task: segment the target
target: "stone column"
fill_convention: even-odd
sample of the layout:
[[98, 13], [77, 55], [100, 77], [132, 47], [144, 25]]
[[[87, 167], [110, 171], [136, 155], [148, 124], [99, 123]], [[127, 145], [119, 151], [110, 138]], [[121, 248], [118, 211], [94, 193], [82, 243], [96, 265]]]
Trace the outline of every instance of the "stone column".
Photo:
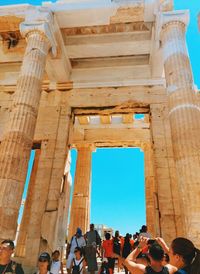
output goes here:
[[74, 185], [73, 197], [71, 210], [69, 230], [69, 239], [75, 232], [77, 227], [80, 227], [84, 233], [88, 230], [89, 226], [90, 218], [90, 200], [91, 184], [90, 186], [91, 178], [91, 161], [92, 157], [91, 152], [91, 147], [80, 147], [77, 149], [78, 153], [78, 154], [76, 166], [76, 171]]
[[46, 58], [50, 48], [52, 47], [51, 38], [52, 15], [45, 9], [34, 9], [28, 14], [25, 22], [21, 24], [21, 32], [27, 41], [27, 45], [21, 69], [21, 72], [17, 84], [11, 109], [11, 113], [7, 130], [4, 134], [0, 148], [0, 234], [0, 239], [10, 238], [14, 240], [16, 232], [18, 213], [21, 201], [30, 153], [33, 141], [34, 133], [36, 122], [41, 92], [41, 85], [45, 68]]
[[39, 160], [41, 151], [42, 150], [39, 149], [35, 150], [35, 156], [32, 170], [29, 184], [28, 188], [28, 192], [27, 197], [25, 203], [23, 215], [17, 240], [17, 243], [15, 251], [15, 257], [25, 257], [26, 251], [25, 249], [26, 245], [27, 235], [28, 229], [30, 222], [30, 217], [32, 201], [32, 197], [34, 192], [35, 183], [38, 167]]
[[199, 136], [200, 132], [200, 106], [198, 105], [196, 95], [193, 86], [193, 79], [191, 67], [185, 40], [185, 36], [186, 26], [188, 22], [188, 12], [184, 11], [175, 11], [173, 12], [161, 14], [160, 18], [161, 22], [161, 37], [163, 50], [165, 75], [166, 79], [169, 110], [169, 117], [171, 129], [173, 148], [178, 177], [178, 181], [180, 192], [180, 196], [182, 209], [183, 225], [185, 236], [193, 240], [195, 244], [199, 245], [200, 241], [199, 225], [200, 223], [200, 201], [199, 197], [200, 183], [200, 140]]
[[155, 199], [155, 195], [157, 192], [155, 179], [154, 164], [153, 153], [151, 145], [151, 143], [147, 143], [142, 146], [142, 148], [144, 152], [145, 172], [145, 188], [146, 208], [146, 223], [148, 227], [148, 231], [151, 233], [152, 237], [155, 237], [160, 235], [160, 228], [158, 212], [156, 206]]

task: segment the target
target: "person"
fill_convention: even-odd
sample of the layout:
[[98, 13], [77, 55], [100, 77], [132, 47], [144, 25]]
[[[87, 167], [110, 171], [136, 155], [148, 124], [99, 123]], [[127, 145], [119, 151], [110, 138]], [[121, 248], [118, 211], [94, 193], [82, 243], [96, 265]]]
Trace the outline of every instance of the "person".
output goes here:
[[107, 264], [109, 269], [109, 273], [114, 273], [115, 262], [115, 258], [113, 258], [113, 239], [112, 241], [110, 233], [106, 233], [105, 235], [105, 239], [107, 239], [103, 241], [102, 248], [102, 259], [106, 258], [107, 260]]
[[163, 262], [163, 266], [167, 265], [167, 263], [168, 265], [170, 261], [169, 256], [166, 252], [164, 255]]
[[48, 270], [50, 270], [51, 258], [49, 254], [50, 253], [44, 252], [42, 253], [41, 253], [38, 259], [38, 271], [35, 273], [33, 274], [53, 274]]
[[151, 235], [148, 231], [148, 229], [146, 225], [143, 225], [140, 230], [139, 239], [141, 237], [145, 237], [149, 239], [151, 239]]
[[133, 249], [134, 245], [134, 241], [135, 242], [133, 238], [132, 239], [132, 234], [129, 234], [131, 247]]
[[77, 228], [76, 233], [71, 239], [70, 243], [68, 244], [67, 259], [66, 266], [68, 274], [72, 273], [71, 272], [71, 267], [72, 261], [75, 257], [75, 256], [74, 252], [76, 247], [83, 248], [86, 246], [86, 242], [83, 236], [82, 235], [82, 230], [79, 228]]
[[73, 258], [71, 267], [72, 269], [72, 274], [85, 274], [86, 261], [85, 260], [82, 253], [82, 249], [80, 247], [76, 247], [74, 251], [75, 257]]
[[170, 262], [170, 263], [178, 269], [175, 273], [176, 274], [200, 274], [200, 250], [196, 248], [192, 242], [188, 239], [180, 237], [178, 237], [173, 240], [171, 244], [170, 249], [162, 238], [157, 238], [158, 243], [162, 246], [165, 251], [165, 252], [169, 254]]
[[116, 254], [120, 255], [121, 253], [121, 242], [120, 235], [118, 230], [115, 231], [115, 236], [113, 238], [113, 252]]
[[59, 274], [61, 271], [61, 274], [64, 274], [63, 268], [63, 264], [62, 263], [59, 259], [60, 255], [60, 251], [59, 250], [55, 250], [52, 254], [52, 259], [50, 271], [53, 274]]
[[127, 268], [130, 272], [135, 274], [138, 273], [143, 274], [141, 273], [150, 274], [157, 274], [155, 273], [162, 274], [172, 274], [175, 272], [174, 271], [169, 265], [165, 266], [162, 265], [164, 256], [164, 251], [161, 246], [156, 243], [152, 244], [149, 248], [148, 255], [150, 263], [147, 266], [143, 264], [139, 264], [135, 262], [135, 261], [137, 257], [141, 252], [141, 251], [144, 247], [148, 245], [148, 238], [146, 238], [140, 237], [140, 242], [137, 248], [131, 252], [127, 258], [126, 259], [122, 258], [121, 257], [122, 262]]
[[10, 240], [5, 240], [1, 242], [0, 247], [0, 274], [10, 273], [21, 274], [25, 274], [21, 265], [11, 260], [11, 257], [14, 251], [14, 242]]
[[111, 270], [110, 270], [107, 258], [103, 258], [101, 266], [99, 270], [98, 274], [111, 274]]
[[88, 271], [92, 274], [94, 274], [94, 272], [98, 270], [97, 264], [97, 260], [96, 256], [97, 250], [101, 245], [101, 239], [98, 233], [94, 228], [94, 224], [90, 224], [90, 229], [86, 234], [85, 236], [86, 240], [86, 254], [85, 254], [88, 267]]
[[[127, 258], [127, 257], [131, 252], [132, 248], [131, 246], [130, 237], [129, 233], [127, 233], [124, 239], [124, 241], [122, 249], [122, 258]], [[128, 274], [128, 270], [126, 266], [124, 266], [125, 270], [125, 273]]]

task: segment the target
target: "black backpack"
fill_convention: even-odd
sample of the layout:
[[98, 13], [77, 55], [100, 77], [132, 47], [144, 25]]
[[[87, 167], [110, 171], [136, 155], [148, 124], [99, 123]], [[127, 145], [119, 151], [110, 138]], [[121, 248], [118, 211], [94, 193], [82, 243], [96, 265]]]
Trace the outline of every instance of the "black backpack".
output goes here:
[[119, 239], [115, 237], [113, 239], [113, 253], [120, 255], [121, 248], [121, 244]]
[[99, 274], [110, 274], [109, 267], [108, 268], [108, 263], [104, 263], [106, 262], [102, 263], [101, 268]]
[[80, 266], [84, 259], [83, 257], [77, 266], [74, 258], [73, 261], [72, 274], [80, 274], [82, 270], [82, 267], [80, 270]]

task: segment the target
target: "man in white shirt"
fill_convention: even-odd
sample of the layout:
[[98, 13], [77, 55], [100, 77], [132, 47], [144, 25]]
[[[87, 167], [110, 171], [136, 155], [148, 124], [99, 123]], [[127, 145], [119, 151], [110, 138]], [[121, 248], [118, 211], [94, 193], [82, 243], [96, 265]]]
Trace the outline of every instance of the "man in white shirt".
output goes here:
[[68, 256], [66, 265], [68, 274], [72, 273], [71, 272], [71, 268], [72, 262], [75, 257], [75, 256], [74, 252], [76, 247], [82, 248], [82, 247], [86, 246], [86, 242], [83, 236], [82, 237], [82, 232], [80, 228], [77, 228], [76, 234], [73, 236], [70, 242], [69, 244], [68, 242]]

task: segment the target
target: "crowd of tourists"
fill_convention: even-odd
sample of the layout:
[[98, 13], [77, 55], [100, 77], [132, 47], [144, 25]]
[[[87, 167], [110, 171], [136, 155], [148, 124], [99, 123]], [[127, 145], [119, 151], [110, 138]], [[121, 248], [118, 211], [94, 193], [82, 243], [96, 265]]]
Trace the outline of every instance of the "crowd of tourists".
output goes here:
[[[78, 227], [73, 237], [68, 241], [66, 256], [66, 267], [68, 274], [85, 274], [87, 270], [91, 274], [93, 274], [98, 271], [98, 274], [112, 274], [116, 271], [124, 270], [126, 274], [187, 274], [200, 274], [200, 250], [196, 248], [190, 240], [180, 237], [173, 240], [169, 247], [162, 238], [158, 237], [153, 239], [148, 231], [146, 225], [142, 226], [139, 232], [132, 235], [128, 232], [124, 237], [120, 235], [119, 231], [116, 231], [114, 236], [107, 232], [103, 241], [92, 223], [90, 229], [84, 236]], [[5, 240], [0, 243], [0, 274], [13, 273], [20, 274], [24, 274], [24, 270], [20, 264], [15, 262], [12, 258], [14, 251], [14, 243], [10, 240]], [[33, 274], [63, 274], [64, 272], [59, 250], [55, 250], [51, 256], [46, 252], [41, 253], [38, 259], [38, 270]], [[98, 257], [101, 264], [99, 268], [97, 261]]]

